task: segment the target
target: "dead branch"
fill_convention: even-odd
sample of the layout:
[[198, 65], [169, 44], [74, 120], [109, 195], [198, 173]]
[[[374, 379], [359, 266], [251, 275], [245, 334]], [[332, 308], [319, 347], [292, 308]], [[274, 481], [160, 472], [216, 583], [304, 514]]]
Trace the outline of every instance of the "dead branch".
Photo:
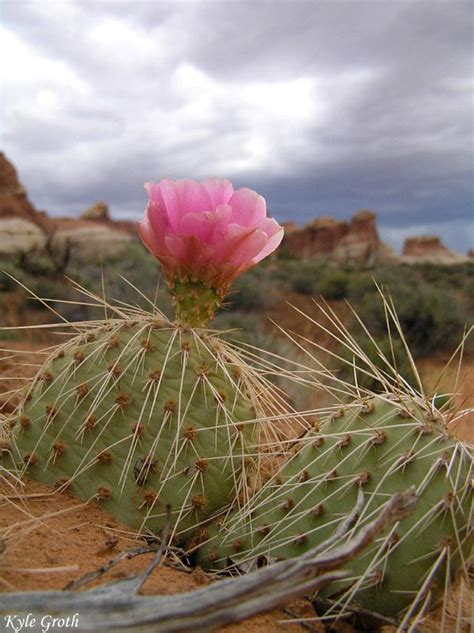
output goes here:
[[219, 627], [277, 607], [294, 598], [319, 589], [329, 583], [346, 576], [344, 572], [336, 571], [342, 566], [347, 564], [390, 524], [407, 514], [416, 505], [416, 493], [412, 490], [395, 494], [378, 517], [346, 542], [312, 550], [295, 559], [278, 562], [241, 577], [225, 579], [198, 590], [171, 596], [139, 596], [138, 592], [156, 563], [156, 559], [145, 572], [121, 581], [78, 593], [67, 591], [8, 593], [0, 596], [0, 615], [4, 617], [13, 614], [24, 617], [33, 613], [39, 627], [27, 629], [31, 631], [41, 630], [41, 617], [47, 615], [66, 618], [78, 613], [78, 626], [73, 629], [84, 633], [148, 633], [199, 632], [212, 631]]

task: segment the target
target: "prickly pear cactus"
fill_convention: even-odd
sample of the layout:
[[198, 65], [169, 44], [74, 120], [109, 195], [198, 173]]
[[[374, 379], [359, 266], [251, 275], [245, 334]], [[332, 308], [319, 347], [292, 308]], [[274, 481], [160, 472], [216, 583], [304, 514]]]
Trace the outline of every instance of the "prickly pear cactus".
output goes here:
[[334, 599], [340, 604], [354, 603], [388, 616], [397, 616], [417, 603], [445, 588], [455, 571], [465, 564], [472, 542], [472, 457], [467, 447], [448, 435], [441, 415], [424, 402], [406, 398], [397, 402], [377, 397], [338, 411], [291, 450], [283, 466], [244, 507], [222, 519], [219, 525], [209, 528], [210, 539], [199, 553], [199, 562], [207, 568], [222, 569], [234, 563], [245, 569], [259, 561], [295, 557], [329, 538], [355, 505], [358, 492], [362, 487], [366, 502], [354, 530], [377, 516], [387, 499], [395, 492], [415, 485], [419, 498], [415, 513], [401, 520], [385, 535], [349, 565], [350, 577], [331, 585], [323, 594]]
[[178, 537], [243, 491], [251, 459], [250, 454], [255, 435], [255, 403], [251, 384], [257, 377], [249, 377], [233, 352], [217, 336], [150, 318], [122, 319], [93, 324], [53, 352], [32, 384], [16, 417], [11, 451], [18, 469], [30, 477], [71, 491], [85, 500], [97, 500], [104, 509], [134, 529], [159, 532], [167, 521], [167, 506], [171, 506], [171, 528]]

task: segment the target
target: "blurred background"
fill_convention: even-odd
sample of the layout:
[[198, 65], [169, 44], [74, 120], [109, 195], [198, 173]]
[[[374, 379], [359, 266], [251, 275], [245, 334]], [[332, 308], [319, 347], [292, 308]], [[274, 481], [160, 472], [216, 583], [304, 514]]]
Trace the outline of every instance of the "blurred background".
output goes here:
[[386, 0], [230, 1], [2, 0], [2, 146], [19, 171], [36, 206], [54, 215], [77, 215], [97, 200], [106, 200], [115, 218], [138, 218], [145, 204], [143, 181], [165, 177], [225, 177], [261, 192], [275, 218], [305, 224], [318, 215], [346, 219], [359, 209], [375, 209], [382, 237], [399, 252], [406, 235], [439, 234], [448, 247], [466, 253], [473, 239], [472, 2], [435, 0], [391, 1]]
[[[474, 312], [473, 123], [473, 4], [469, 1], [312, 0], [308, 1], [190, 1], [2, 0], [1, 11], [2, 68], [0, 189], [0, 303], [3, 325], [12, 327], [60, 318], [32, 299], [25, 286], [37, 296], [73, 301], [52, 303], [52, 308], [71, 321], [92, 317], [93, 309], [75, 302], [77, 294], [64, 276], [110, 298], [146, 308], [144, 295], [170, 311], [156, 262], [137, 241], [135, 226], [147, 203], [143, 182], [170, 178], [226, 177], [237, 187], [248, 186], [266, 197], [269, 213], [288, 226], [284, 244], [273, 258], [239, 280], [217, 322], [221, 327], [244, 328], [238, 336], [273, 349], [288, 358], [290, 345], [269, 322], [270, 315], [285, 328], [303, 332], [343, 357], [345, 352], [286, 304], [314, 313], [313, 297], [324, 297], [350, 328], [355, 322], [344, 300], [350, 300], [385, 349], [390, 349], [383, 307], [372, 279], [391, 291], [411, 350], [423, 367], [425, 382], [433, 388], [435, 372], [450, 358]], [[13, 347], [36, 341], [8, 329], [1, 334]], [[412, 382], [411, 368], [399, 339], [400, 367]], [[465, 353], [467, 372], [474, 362], [468, 343]], [[120, 278], [121, 274], [140, 289], [143, 296]]]

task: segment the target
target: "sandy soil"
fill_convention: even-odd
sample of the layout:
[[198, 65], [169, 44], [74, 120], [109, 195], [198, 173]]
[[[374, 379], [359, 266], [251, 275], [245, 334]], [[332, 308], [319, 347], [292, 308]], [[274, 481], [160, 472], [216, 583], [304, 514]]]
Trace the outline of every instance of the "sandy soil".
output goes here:
[[[0, 482], [0, 542], [5, 550], [0, 556], [0, 591], [14, 591], [62, 589], [85, 574], [97, 570], [123, 552], [145, 544], [143, 540], [116, 521], [95, 503], [86, 504], [74, 498], [67, 492], [60, 493], [41, 483], [26, 480], [17, 491], [4, 480]], [[347, 623], [341, 622], [331, 628], [325, 628], [321, 622], [314, 621], [315, 613], [310, 603], [303, 599], [289, 603], [282, 609], [250, 618], [244, 622], [221, 628], [225, 632], [271, 633], [312, 631], [316, 633], [331, 631], [342, 633], [355, 633], [355, 629]], [[171, 552], [163, 564], [153, 571], [140, 592], [145, 595], [170, 594], [191, 591], [215, 581], [200, 568], [191, 569], [185, 566], [178, 555]], [[459, 616], [466, 618], [473, 607], [466, 590], [458, 585], [450, 596], [445, 631], [468, 632], [470, 628], [459, 628]], [[144, 570], [154, 555], [144, 554], [120, 562], [98, 579], [83, 586], [87, 588], [126, 577]], [[435, 633], [439, 631], [440, 614], [434, 612], [419, 629], [424, 633]], [[304, 625], [285, 623], [285, 619], [310, 618]], [[394, 627], [384, 627], [383, 633], [395, 633]]]
[[[474, 354], [470, 353], [463, 357], [461, 367], [455, 362], [448, 364], [450, 357], [446, 354], [440, 354], [434, 357], [417, 360], [418, 367], [427, 388], [432, 389], [436, 388], [437, 392], [444, 392], [453, 393], [454, 407], [452, 429], [458, 437], [464, 441], [474, 445]], [[460, 410], [464, 411], [461, 418]]]
[[[67, 493], [58, 494], [46, 485], [26, 480], [19, 494], [15, 494], [4, 482], [0, 486], [0, 534], [4, 535], [5, 551], [0, 563], [0, 591], [15, 591], [61, 589], [88, 572], [95, 571], [122, 552], [145, 544], [143, 540], [130, 532], [106, 513], [95, 503], [85, 504], [75, 499]], [[213, 581], [200, 568], [192, 569], [185, 567], [176, 556], [170, 555], [164, 565], [157, 568], [147, 580], [141, 592], [145, 595], [168, 594], [191, 591]], [[301, 626], [290, 624], [283, 625], [278, 622], [289, 617], [285, 612], [277, 610], [267, 614], [251, 618], [245, 624], [233, 625], [221, 630], [259, 632], [282, 631], [295, 632], [304, 630]], [[119, 563], [99, 579], [88, 584], [87, 588], [126, 577], [131, 574], [141, 572], [153, 558], [154, 554], [145, 554]], [[301, 603], [295, 603], [295, 609], [302, 609]], [[312, 609], [308, 602], [305, 610]]]

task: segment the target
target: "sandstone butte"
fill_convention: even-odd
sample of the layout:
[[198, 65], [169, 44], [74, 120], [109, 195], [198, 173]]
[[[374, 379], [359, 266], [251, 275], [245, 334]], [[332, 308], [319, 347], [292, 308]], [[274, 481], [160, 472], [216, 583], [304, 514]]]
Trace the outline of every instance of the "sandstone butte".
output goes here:
[[72, 256], [84, 259], [97, 258], [97, 252], [105, 257], [119, 254], [125, 244], [135, 238], [136, 231], [134, 222], [118, 221], [111, 220], [106, 203], [98, 203], [86, 211], [79, 219], [64, 217], [50, 217], [46, 212], [37, 210], [29, 200], [26, 190], [19, 181], [15, 168], [3, 153], [0, 153], [0, 256], [17, 255], [25, 255], [32, 252], [42, 253], [46, 251], [58, 262], [65, 257], [66, 251]]
[[469, 250], [466, 257], [460, 254], [449, 250], [443, 244], [438, 236], [419, 236], [407, 238], [405, 241], [402, 252], [402, 259], [407, 262], [428, 259], [434, 263], [459, 263], [468, 260], [474, 256], [474, 251]]
[[380, 240], [376, 225], [376, 216], [374, 212], [367, 210], [362, 210], [355, 214], [350, 221], [341, 221], [328, 217], [317, 218], [301, 228], [289, 223], [286, 228], [283, 246], [291, 255], [307, 257], [319, 256], [340, 263], [350, 261], [368, 266], [387, 261], [396, 261], [396, 255], [390, 247]]
[[[105, 257], [119, 254], [127, 243], [138, 238], [135, 222], [112, 220], [106, 202], [97, 202], [83, 212], [79, 218], [49, 216], [45, 211], [38, 211], [30, 201], [26, 190], [19, 180], [14, 165], [0, 151], [0, 257], [6, 258], [10, 255], [26, 255], [33, 252], [42, 253], [47, 252], [59, 261], [67, 255], [84, 259], [96, 259], [99, 252]], [[350, 221], [342, 221], [327, 217], [316, 218], [304, 227], [299, 227], [289, 221], [285, 225], [284, 251], [296, 257], [321, 257], [338, 263], [353, 262], [360, 265], [371, 266], [386, 262], [391, 263], [403, 262], [412, 263], [430, 261], [437, 263], [450, 264], [470, 260], [473, 254], [466, 256], [448, 250], [442, 243], [439, 237], [423, 236], [407, 238], [401, 257], [397, 257], [393, 250], [379, 238], [376, 223], [376, 216], [373, 211], [363, 210], [356, 213]]]

